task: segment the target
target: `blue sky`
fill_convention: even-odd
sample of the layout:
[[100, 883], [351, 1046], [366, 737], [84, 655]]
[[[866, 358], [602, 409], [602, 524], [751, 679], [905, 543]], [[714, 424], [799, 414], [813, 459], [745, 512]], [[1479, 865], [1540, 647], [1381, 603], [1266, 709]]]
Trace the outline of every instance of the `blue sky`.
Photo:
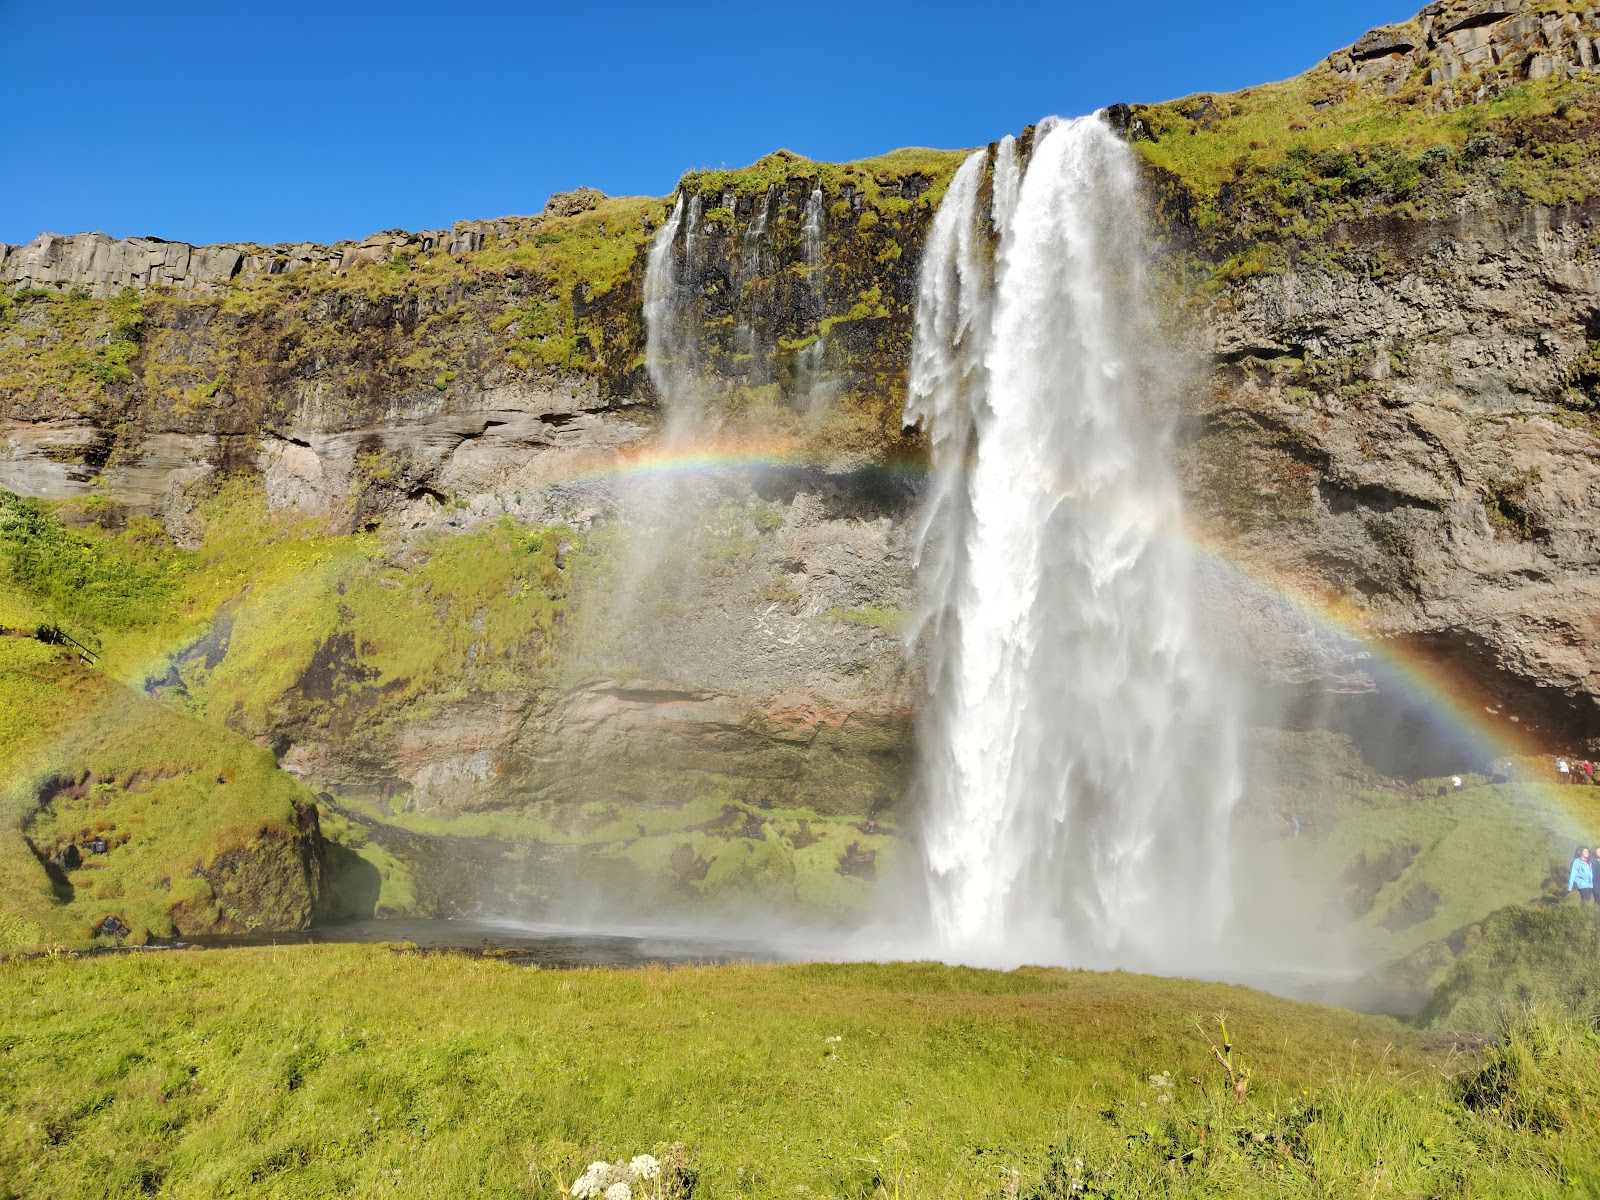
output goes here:
[[1073, 115], [1109, 104], [1236, 88], [1296, 74], [1374, 25], [1406, 19], [1424, 0], [1244, 0], [1038, 3], [654, 4], [467, 0], [433, 5], [396, 0], [150, 1], [0, 0], [0, 40], [7, 66], [0, 139], [0, 241], [25, 242], [41, 231], [151, 235], [194, 242], [334, 240], [392, 227], [435, 228], [459, 219], [538, 211], [549, 193], [587, 184], [613, 194], [667, 194], [685, 168], [744, 164], [780, 145], [818, 159], [849, 160], [905, 145], [976, 146], [1049, 113]]

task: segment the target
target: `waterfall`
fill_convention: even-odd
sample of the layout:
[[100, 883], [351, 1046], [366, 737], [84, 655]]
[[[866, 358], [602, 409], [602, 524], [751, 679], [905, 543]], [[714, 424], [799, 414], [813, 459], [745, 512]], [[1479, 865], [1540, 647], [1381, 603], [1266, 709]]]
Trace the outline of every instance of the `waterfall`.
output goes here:
[[672, 391], [675, 362], [669, 363], [666, 352], [667, 339], [662, 335], [665, 328], [681, 320], [681, 286], [673, 256], [673, 247], [682, 226], [685, 209], [685, 197], [680, 193], [671, 214], [653, 239], [646, 262], [644, 317], [647, 334], [646, 367], [652, 382], [659, 395], [666, 396]]
[[750, 382], [758, 385], [767, 381], [769, 357], [764, 351], [753, 319], [756, 306], [755, 286], [762, 276], [771, 272], [768, 230], [776, 190], [770, 186], [754, 210], [753, 219], [741, 242], [737, 296], [738, 316], [735, 339], [736, 352], [745, 358], [747, 376]]
[[1230, 919], [1229, 818], [1240, 789], [1235, 697], [1196, 620], [1177, 486], [1168, 462], [1175, 371], [1166, 370], [1143, 288], [1142, 206], [1131, 153], [1098, 117], [1039, 125], [1025, 170], [1012, 138], [963, 162], [937, 212], [921, 267], [906, 422], [924, 427], [934, 461], [917, 550], [929, 692], [921, 729], [922, 849], [931, 932], [941, 955], [976, 962], [1042, 962], [1204, 972], [1223, 956]]
[[[802, 230], [802, 249], [809, 282], [816, 299], [818, 313], [825, 311], [825, 293], [822, 279], [824, 243], [824, 195], [821, 186], [812, 189], [803, 215]], [[825, 337], [819, 326], [816, 338], [799, 353], [797, 365], [798, 408], [814, 416], [826, 406], [829, 397], [824, 372], [826, 350]]]
[[[643, 315], [646, 328], [646, 370], [666, 413], [666, 433], [669, 444], [693, 432], [701, 422], [703, 407], [700, 383], [702, 375], [700, 329], [694, 305], [698, 279], [703, 202], [697, 194], [687, 201], [681, 192], [670, 215], [653, 239], [646, 260]], [[683, 247], [681, 255], [674, 254], [681, 230]]]
[[823, 192], [820, 186], [812, 189], [804, 212], [802, 228], [803, 250], [807, 267], [812, 270], [819, 268], [822, 262], [824, 222]]

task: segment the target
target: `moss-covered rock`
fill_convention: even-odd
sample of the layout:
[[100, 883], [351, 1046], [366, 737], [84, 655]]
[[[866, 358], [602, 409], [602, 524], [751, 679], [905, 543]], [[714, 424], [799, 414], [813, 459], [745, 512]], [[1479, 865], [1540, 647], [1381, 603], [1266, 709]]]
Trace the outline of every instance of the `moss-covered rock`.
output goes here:
[[305, 789], [277, 768], [270, 753], [111, 681], [64, 649], [17, 638], [0, 638], [0, 713], [4, 720], [5, 785], [0, 792], [0, 860], [4, 866], [0, 911], [7, 911], [12, 940], [133, 940], [232, 930], [306, 928], [317, 910], [324, 852], [315, 807]]

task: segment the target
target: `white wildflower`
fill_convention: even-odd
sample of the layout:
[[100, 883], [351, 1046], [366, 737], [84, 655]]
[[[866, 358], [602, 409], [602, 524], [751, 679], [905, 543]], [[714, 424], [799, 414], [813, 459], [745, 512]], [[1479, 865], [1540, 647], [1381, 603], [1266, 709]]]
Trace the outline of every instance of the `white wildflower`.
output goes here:
[[656, 1158], [648, 1154], [641, 1154], [633, 1158], [629, 1164], [630, 1169], [639, 1180], [647, 1181], [653, 1179], [660, 1174], [660, 1164]]
[[626, 1181], [618, 1180], [606, 1188], [602, 1195], [603, 1200], [632, 1200], [632, 1189]]
[[827, 1045], [838, 1044], [842, 1042], [842, 1036], [827, 1036], [824, 1040]]
[[614, 1180], [614, 1174], [611, 1164], [603, 1161], [597, 1161], [591, 1163], [584, 1173], [572, 1185], [571, 1196], [578, 1200], [592, 1200], [596, 1197], [600, 1197]]

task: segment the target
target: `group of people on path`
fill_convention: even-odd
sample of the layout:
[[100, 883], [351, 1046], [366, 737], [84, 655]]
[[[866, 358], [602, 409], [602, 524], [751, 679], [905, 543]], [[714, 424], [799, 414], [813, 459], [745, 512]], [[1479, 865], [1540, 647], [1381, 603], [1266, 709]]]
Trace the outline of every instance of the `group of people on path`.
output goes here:
[[1578, 764], [1563, 757], [1557, 757], [1556, 762], [1557, 781], [1562, 784], [1587, 784], [1592, 786], [1595, 782], [1596, 764], [1588, 759]]
[[1572, 861], [1569, 877], [1568, 892], [1577, 891], [1579, 898], [1579, 904], [1596, 904], [1595, 883], [1595, 862], [1588, 847], [1579, 847]]

